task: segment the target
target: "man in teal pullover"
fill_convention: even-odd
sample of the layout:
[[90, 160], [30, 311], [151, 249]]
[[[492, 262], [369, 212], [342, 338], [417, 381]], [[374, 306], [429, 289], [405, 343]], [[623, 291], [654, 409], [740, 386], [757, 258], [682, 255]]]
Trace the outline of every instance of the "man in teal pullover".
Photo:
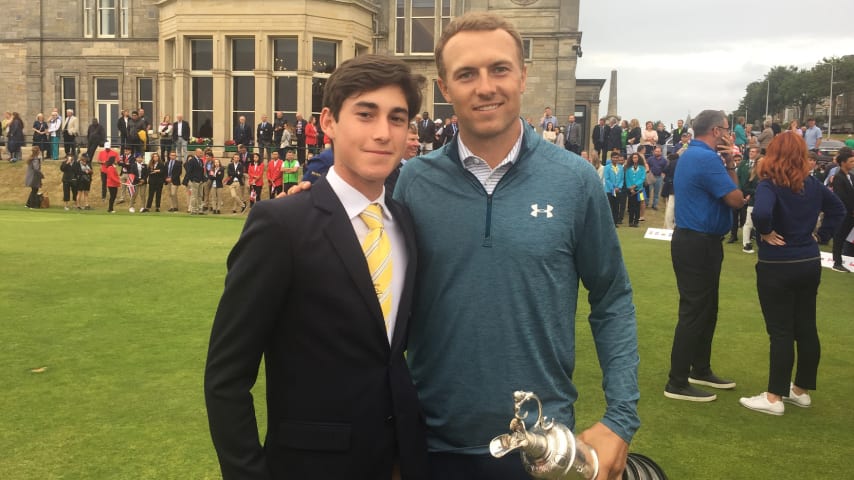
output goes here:
[[519, 33], [505, 19], [485, 12], [459, 16], [447, 26], [435, 50], [441, 91], [459, 117], [459, 133], [453, 141], [427, 156], [412, 159], [401, 171], [394, 197], [408, 206], [414, 219], [418, 246], [418, 279], [407, 355], [428, 425], [431, 479], [528, 479], [517, 455], [494, 460], [488, 453], [489, 439], [504, 432], [513, 413], [512, 394], [516, 389], [536, 392], [543, 401], [544, 414], [574, 428], [573, 404], [579, 395], [572, 381], [575, 364], [575, 319], [580, 282], [589, 290], [590, 323], [603, 376], [606, 407], [602, 420], [580, 434], [581, 439], [595, 448], [600, 460], [599, 480], [621, 478], [630, 441], [639, 426], [637, 369], [638, 363], [636, 324], [632, 293], [605, 193], [595, 170], [580, 157], [546, 142], [520, 119], [521, 96], [525, 88], [526, 75]]

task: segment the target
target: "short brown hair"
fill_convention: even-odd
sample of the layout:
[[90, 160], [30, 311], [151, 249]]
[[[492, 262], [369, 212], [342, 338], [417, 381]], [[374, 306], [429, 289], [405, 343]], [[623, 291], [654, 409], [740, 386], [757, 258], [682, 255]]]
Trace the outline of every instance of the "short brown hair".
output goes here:
[[503, 17], [493, 13], [483, 12], [471, 12], [455, 18], [443, 29], [443, 32], [434, 50], [434, 55], [439, 77], [444, 80], [446, 72], [443, 62], [443, 50], [446, 44], [452, 37], [458, 33], [466, 31], [485, 31], [504, 30], [513, 37], [517, 47], [518, 58], [520, 67], [524, 67], [524, 59], [522, 38], [515, 26]]
[[342, 105], [345, 100], [351, 97], [387, 86], [397, 85], [401, 88], [407, 103], [409, 121], [413, 118], [422, 106], [422, 95], [421, 90], [424, 83], [424, 76], [417, 74], [413, 74], [409, 66], [401, 60], [392, 57], [370, 54], [366, 54], [345, 61], [334, 71], [325, 85], [323, 99], [323, 107], [329, 109], [333, 117], [337, 122]]

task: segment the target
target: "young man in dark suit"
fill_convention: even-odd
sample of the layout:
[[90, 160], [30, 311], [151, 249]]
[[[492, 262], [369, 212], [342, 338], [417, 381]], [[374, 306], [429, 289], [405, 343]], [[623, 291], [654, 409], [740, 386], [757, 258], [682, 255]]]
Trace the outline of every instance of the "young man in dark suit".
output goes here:
[[169, 153], [169, 158], [166, 164], [166, 174], [165, 183], [168, 188], [168, 193], [170, 200], [170, 205], [169, 212], [178, 212], [178, 204], [177, 193], [178, 189], [181, 184], [182, 166], [182, 161], [174, 150]]
[[[424, 426], [413, 384], [404, 358], [416, 260], [413, 225], [407, 211], [387, 195], [382, 184], [403, 156], [409, 123], [421, 105], [421, 82], [402, 61], [389, 57], [363, 55], [343, 63], [329, 79], [325, 89], [321, 125], [334, 144], [336, 164], [309, 192], [260, 203], [251, 211], [239, 240], [229, 255], [225, 289], [213, 324], [205, 376], [205, 391], [210, 427], [224, 479], [313, 478], [424, 479], [427, 471]], [[268, 426], [264, 446], [260, 444], [251, 393], [263, 355], [265, 363]]]
[[257, 140], [262, 162], [271, 156], [273, 145], [274, 125], [268, 121], [267, 115], [262, 115], [261, 121], [258, 125], [256, 130], [257, 134]]
[[173, 124], [172, 137], [174, 149], [177, 153], [177, 157], [180, 161], [184, 160], [187, 154], [187, 147], [190, 137], [190, 126], [188, 122], [184, 120], [182, 114], [177, 114], [175, 123]]

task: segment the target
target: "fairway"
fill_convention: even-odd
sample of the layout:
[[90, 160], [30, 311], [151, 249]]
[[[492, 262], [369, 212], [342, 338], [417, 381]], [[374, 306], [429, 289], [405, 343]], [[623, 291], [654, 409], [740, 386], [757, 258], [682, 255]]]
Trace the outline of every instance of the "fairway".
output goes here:
[[[218, 467], [208, 431], [202, 386], [204, 364], [211, 323], [223, 285], [226, 256], [240, 233], [245, 217], [228, 215], [197, 217], [175, 214], [130, 215], [126, 213], [66, 212], [56, 209], [32, 211], [6, 204], [0, 207], [0, 252], [3, 264], [0, 280], [0, 364], [3, 368], [0, 385], [0, 479], [219, 479]], [[854, 276], [823, 269], [818, 304], [822, 357], [812, 409], [788, 407], [783, 418], [764, 415], [739, 407], [738, 397], [755, 395], [767, 387], [768, 345], [755, 288], [754, 255], [742, 254], [740, 245], [725, 245], [719, 320], [712, 356], [715, 372], [739, 382], [736, 390], [718, 392], [718, 401], [703, 405], [663, 398], [677, 307], [677, 295], [667, 242], [642, 239], [644, 229], [618, 229], [634, 290], [639, 329], [642, 426], [631, 448], [659, 462], [671, 479], [848, 478], [854, 441], [851, 410], [854, 332]], [[586, 316], [586, 294], [582, 294], [579, 309], [576, 380], [582, 395], [577, 404], [578, 430], [600, 418], [604, 407], [599, 369]], [[264, 395], [256, 396], [260, 424], [264, 429]], [[518, 386], [507, 385], [508, 420], [513, 416], [511, 394]], [[496, 435], [505, 432], [507, 425], [494, 425]], [[255, 389], [263, 392], [263, 380]]]

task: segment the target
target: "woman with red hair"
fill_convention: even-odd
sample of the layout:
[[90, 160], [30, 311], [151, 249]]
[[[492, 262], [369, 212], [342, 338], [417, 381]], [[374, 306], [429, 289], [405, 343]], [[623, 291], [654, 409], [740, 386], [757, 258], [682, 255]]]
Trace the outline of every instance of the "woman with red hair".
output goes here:
[[[783, 415], [785, 402], [801, 407], [809, 407], [812, 401], [808, 391], [816, 389], [816, 378], [820, 355], [820, 345], [816, 327], [816, 297], [821, 274], [819, 243], [830, 239], [846, 212], [840, 200], [810, 173], [806, 144], [800, 136], [788, 132], [777, 136], [768, 145], [766, 155], [756, 168], [760, 181], [756, 189], [752, 216], [754, 225], [760, 236], [758, 262], [756, 266], [758, 295], [770, 341], [770, 365], [767, 391], [753, 397], [740, 398], [740, 403], [750, 409], [773, 415]], [[817, 232], [813, 232], [819, 212], [824, 212], [824, 220]], [[795, 344], [797, 348], [797, 371], [792, 383], [792, 371], [795, 364]]]

